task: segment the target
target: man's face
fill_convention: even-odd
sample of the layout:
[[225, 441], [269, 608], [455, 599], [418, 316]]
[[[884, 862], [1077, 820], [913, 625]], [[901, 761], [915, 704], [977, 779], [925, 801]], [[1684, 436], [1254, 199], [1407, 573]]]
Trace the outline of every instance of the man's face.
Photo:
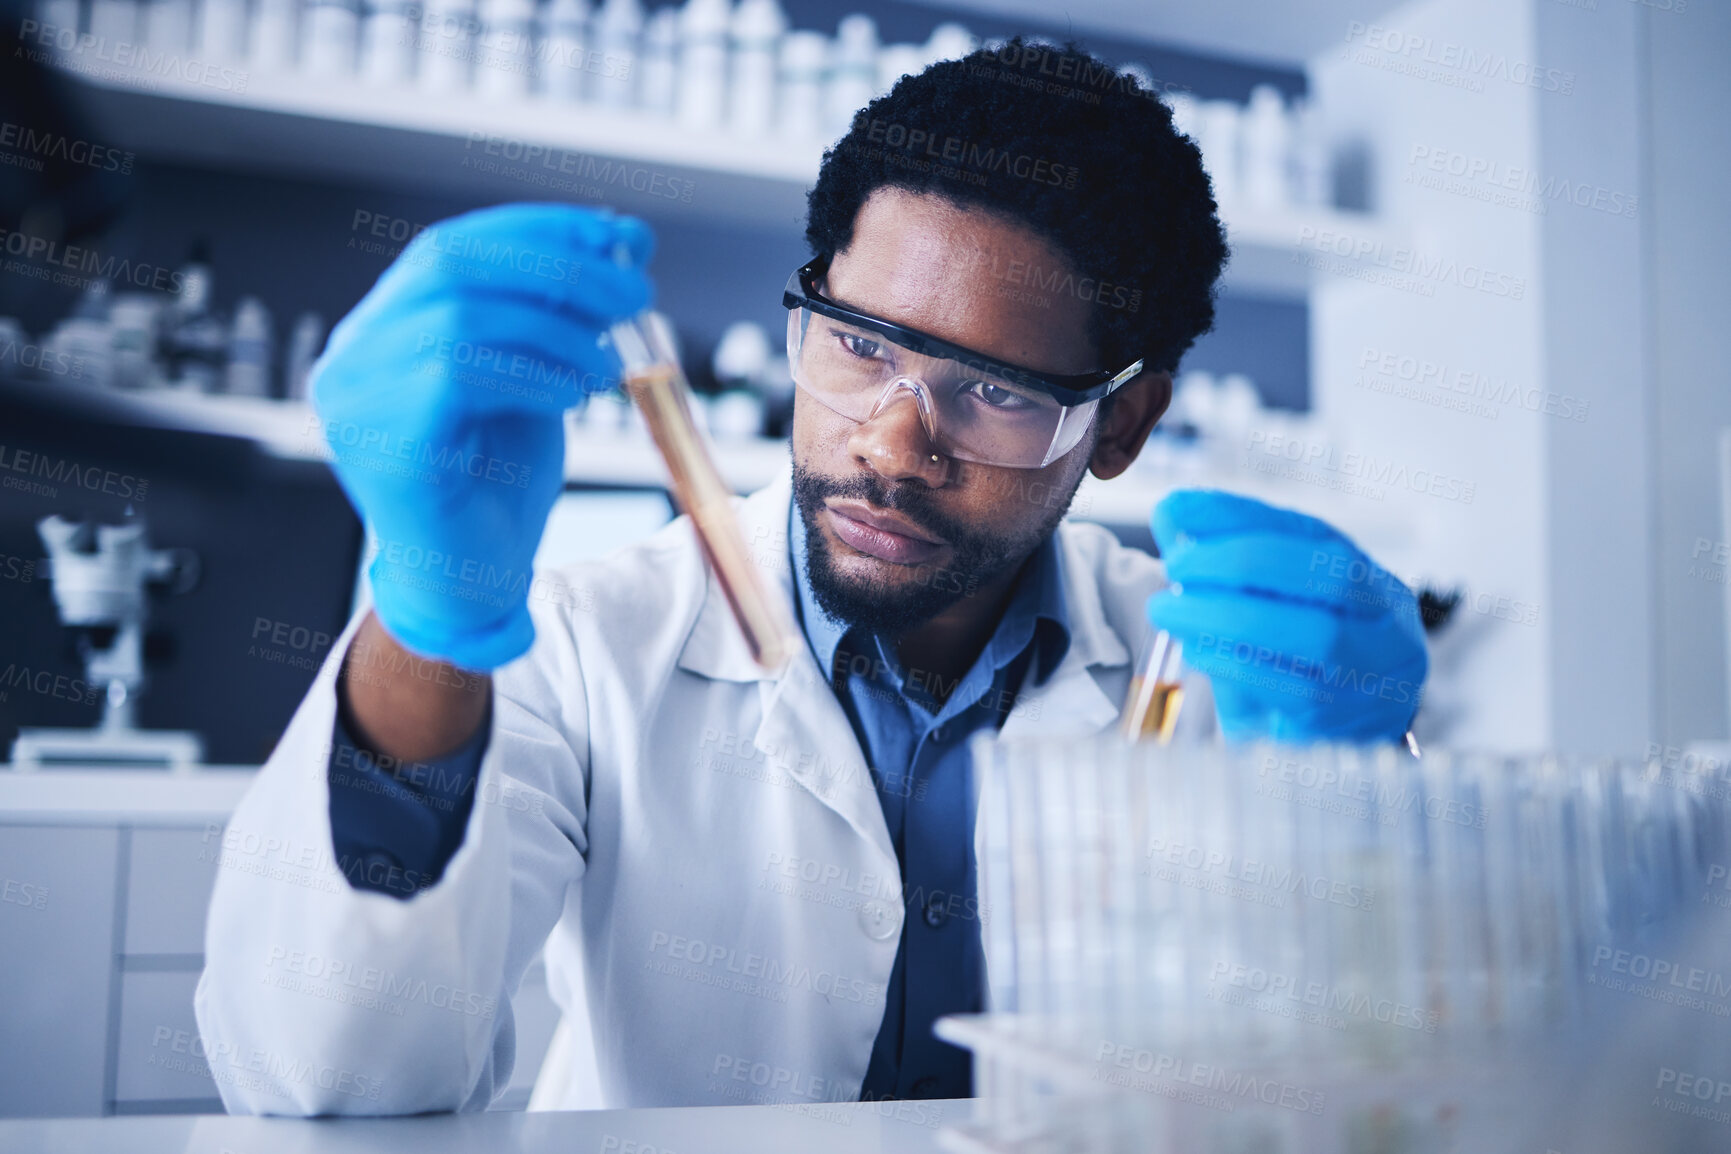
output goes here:
[[[893, 636], [918, 627], [965, 596], [1014, 571], [1058, 524], [1089, 462], [1093, 432], [1067, 455], [1040, 469], [1016, 469], [956, 461], [939, 454], [926, 433], [912, 395], [904, 391], [870, 422], [850, 421], [800, 390], [796, 394], [792, 433], [795, 500], [806, 525], [808, 574], [818, 603], [834, 618]], [[1101, 367], [1087, 331], [1088, 303], [1074, 295], [1028, 292], [1026, 275], [1007, 275], [1009, 268], [1069, 271], [1067, 259], [1048, 243], [1019, 226], [982, 211], [962, 209], [939, 197], [885, 188], [874, 192], [860, 208], [849, 248], [833, 256], [825, 293], [840, 303], [1036, 371], [1069, 375]]]

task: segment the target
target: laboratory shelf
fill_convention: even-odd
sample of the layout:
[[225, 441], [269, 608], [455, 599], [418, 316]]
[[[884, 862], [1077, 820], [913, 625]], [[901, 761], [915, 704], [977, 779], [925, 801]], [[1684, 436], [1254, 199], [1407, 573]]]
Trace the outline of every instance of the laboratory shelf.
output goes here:
[[377, 186], [495, 199], [551, 199], [609, 203], [628, 211], [684, 215], [693, 219], [788, 229], [802, 226], [807, 188], [815, 178], [824, 145], [821, 141], [791, 142], [772, 137], [752, 140], [685, 128], [664, 116], [540, 98], [490, 99], [477, 95], [369, 85], [355, 79], [243, 71], [244, 83], [226, 91], [155, 72], [106, 64], [98, 70], [64, 57], [61, 68], [78, 83], [82, 101], [104, 137], [144, 158], [279, 175], [350, 180]]
[[[309, 176], [491, 199], [553, 199], [608, 203], [627, 211], [798, 232], [803, 227], [806, 191], [816, 179], [824, 143], [730, 136], [725, 130], [694, 131], [660, 115], [538, 98], [489, 99], [479, 95], [372, 86], [355, 79], [249, 72], [234, 91], [193, 83], [176, 75], [106, 64], [98, 70], [67, 56], [61, 66], [77, 83], [86, 106], [104, 137], [144, 158], [277, 175]], [[1228, 202], [1220, 206], [1234, 252], [1224, 280], [1229, 291], [1301, 300], [1319, 274], [1311, 265], [1321, 238], [1343, 236], [1391, 249], [1401, 247], [1375, 216], [1316, 207], [1264, 208]]]
[[[91, 393], [139, 425], [180, 428], [249, 439], [277, 456], [289, 459], [331, 461], [322, 423], [308, 402], [162, 389], [132, 392], [89, 389]], [[567, 427], [565, 478], [568, 484], [587, 487], [662, 489], [666, 483], [666, 470], [646, 431], [636, 422], [593, 426], [573, 421]], [[712, 443], [717, 466], [727, 484], [739, 493], [752, 491], [771, 481], [786, 464], [788, 452], [785, 438], [719, 438]], [[64, 394], [68, 387], [55, 385]]]
[[[1109, 482], [1086, 476], [1070, 509], [1074, 518], [1144, 531], [1155, 503], [1176, 487], [1223, 489], [1314, 515], [1338, 526], [1372, 551], [1399, 551], [1413, 544], [1414, 525], [1397, 511], [1359, 497], [1311, 485], [1297, 485], [1247, 469], [1231, 469], [1201, 454], [1164, 450], [1152, 444], [1131, 470]], [[308, 402], [159, 390], [126, 393], [89, 388], [85, 391], [140, 425], [191, 429], [250, 439], [280, 457], [307, 460], [331, 460], [320, 423]], [[572, 419], [567, 428], [565, 481], [579, 488], [662, 489], [667, 484], [665, 467], [641, 423], [605, 409], [606, 416], [587, 423]], [[737, 493], [748, 493], [772, 481], [789, 463], [786, 439], [756, 437], [718, 437], [710, 440], [715, 460], [725, 482]]]

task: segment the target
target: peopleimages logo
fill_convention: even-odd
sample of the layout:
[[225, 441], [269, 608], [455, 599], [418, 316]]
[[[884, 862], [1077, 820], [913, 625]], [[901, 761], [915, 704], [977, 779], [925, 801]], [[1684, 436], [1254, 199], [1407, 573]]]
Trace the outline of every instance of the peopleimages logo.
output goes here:
[[690, 203], [695, 189], [695, 182], [637, 164], [576, 153], [516, 138], [471, 131], [465, 143], [465, 153], [480, 152], [482, 157], [465, 156], [463, 166], [490, 172], [502, 171], [496, 166], [502, 160], [529, 170], [546, 170], [533, 174], [543, 179], [523, 181], [563, 188], [563, 184], [549, 180], [553, 176], [568, 176], [593, 183], [585, 188], [600, 194], [608, 184], [654, 197]]
[[1288, 865], [1283, 866], [1204, 847], [1200, 845], [1152, 837], [1146, 855], [1156, 869], [1143, 871], [1163, 881], [1192, 881], [1177, 872], [1181, 869], [1195, 875], [1214, 875], [1217, 880], [1242, 884], [1217, 890], [1232, 896], [1246, 897], [1279, 908], [1285, 908], [1284, 897], [1299, 894], [1316, 900], [1363, 911], [1374, 907], [1376, 889], [1309, 873]]
[[1496, 377], [1473, 368], [1454, 368], [1444, 362], [1365, 346], [1359, 356], [1357, 385], [1376, 391], [1443, 399], [1445, 406], [1495, 418], [1502, 407], [1515, 407], [1563, 420], [1586, 421], [1591, 407], [1588, 399], [1523, 385], [1504, 377]]
[[[13, 488], [35, 487], [32, 491], [51, 488], [50, 496], [57, 494], [59, 484], [139, 502], [146, 500], [149, 488], [149, 480], [93, 465], [85, 466], [70, 460], [0, 443], [0, 479], [0, 487]], [[24, 481], [23, 478], [39, 478], [41, 481]]]
[[72, 164], [129, 175], [132, 171], [135, 154], [51, 131], [0, 120], [0, 147], [39, 158], [64, 161]]
[[1246, 450], [1246, 464], [1257, 471], [1270, 472], [1269, 466], [1283, 461], [1322, 476], [1353, 479], [1371, 487], [1373, 493], [1389, 489], [1399, 489], [1467, 504], [1473, 503], [1476, 493], [1476, 483], [1434, 469], [1412, 468], [1391, 458], [1380, 458], [1357, 452], [1338, 452], [1334, 446], [1325, 443], [1258, 429], [1251, 432]]
[[74, 27], [44, 23], [29, 18], [20, 22], [18, 39], [23, 43], [17, 51], [37, 63], [55, 63], [82, 74], [120, 78], [172, 79], [240, 94], [246, 90], [249, 75], [243, 70], [209, 64], [162, 49], [120, 40], [112, 41], [89, 33], [79, 34]]
[[1545, 215], [1548, 202], [1562, 202], [1614, 216], [1635, 218], [1639, 197], [1591, 183], [1553, 176], [1543, 177], [1533, 169], [1429, 145], [1414, 145], [1404, 182]]
[[66, 270], [70, 273], [172, 294], [180, 293], [182, 274], [178, 271], [110, 255], [106, 257], [91, 248], [62, 244], [58, 241], [24, 232], [0, 229], [0, 253], [28, 262]]
[[1335, 1018], [1355, 1017], [1407, 1030], [1435, 1034], [1440, 1026], [1440, 1012], [1356, 989], [1314, 981], [1305, 981], [1292, 974], [1271, 971], [1241, 963], [1217, 960], [1209, 973], [1210, 992], [1220, 1001], [1218, 986], [1235, 988], [1257, 997], [1243, 1002], [1252, 1008], [1263, 1009], [1256, 999], [1285, 1000], [1318, 1010], [1324, 1019], [1316, 1023], [1343, 1029], [1345, 1023], [1327, 1020], [1326, 1015], [1332, 1014]]
[[1045, 158], [1016, 153], [953, 136], [941, 137], [930, 131], [872, 117], [863, 112], [856, 117], [853, 131], [864, 133], [868, 141], [924, 158], [934, 163], [967, 168], [981, 173], [998, 172], [1039, 183], [1067, 189], [1076, 188], [1079, 168], [1053, 163]]
[[[1240, 1101], [1250, 1101], [1314, 1115], [1322, 1115], [1326, 1099], [1324, 1092], [1207, 1063], [1203, 1063], [1126, 1044], [1107, 1041], [1099, 1045], [1091, 1079], [1113, 1085], [1175, 1098], [1168, 1090], [1177, 1088], [1176, 1084], [1201, 1088], [1213, 1094], [1189, 1100], [1199, 1104], [1232, 1112]], [[1145, 1079], [1134, 1078], [1137, 1073], [1151, 1076]]]
[[1357, 44], [1381, 56], [1363, 52], [1353, 58], [1360, 62], [1483, 92], [1485, 81], [1498, 81], [1562, 95], [1573, 94], [1576, 76], [1573, 71], [1543, 67], [1497, 52], [1374, 24], [1350, 20], [1346, 38], [1349, 47], [1342, 52], [1349, 55]]
[[[1300, 228], [1293, 260], [1349, 276], [1352, 265], [1388, 274], [1421, 290], [1420, 295], [1433, 295], [1435, 283], [1453, 284], [1464, 289], [1513, 300], [1523, 300], [1528, 279], [1479, 264], [1429, 254], [1409, 248], [1391, 246], [1377, 238], [1307, 225]], [[1338, 258], [1349, 263], [1338, 267], [1317, 261], [1329, 258]]]

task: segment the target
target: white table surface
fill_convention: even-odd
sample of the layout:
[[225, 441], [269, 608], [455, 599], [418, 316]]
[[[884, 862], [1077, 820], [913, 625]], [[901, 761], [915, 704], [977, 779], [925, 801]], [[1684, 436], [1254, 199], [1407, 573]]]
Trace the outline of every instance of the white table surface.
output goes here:
[[925, 1154], [941, 1150], [938, 1136], [942, 1126], [972, 1118], [973, 1101], [945, 1101], [680, 1108], [535, 1113], [501, 1112], [378, 1119], [358, 1118], [303, 1119], [184, 1115], [59, 1119], [0, 1119], [0, 1152], [7, 1154], [345, 1154], [705, 1154]]

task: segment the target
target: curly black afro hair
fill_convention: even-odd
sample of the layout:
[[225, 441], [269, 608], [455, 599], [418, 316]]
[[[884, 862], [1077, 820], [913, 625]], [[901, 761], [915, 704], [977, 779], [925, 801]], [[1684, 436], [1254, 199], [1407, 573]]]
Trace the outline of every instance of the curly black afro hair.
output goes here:
[[[859, 113], [850, 131], [826, 152], [817, 181], [808, 198], [807, 240], [817, 255], [832, 255], [849, 247], [857, 212], [871, 193], [884, 186], [941, 196], [961, 207], [991, 210], [1028, 228], [1069, 257], [1072, 277], [1058, 288], [1095, 301], [1091, 334], [1106, 367], [1116, 369], [1141, 356], [1149, 369], [1174, 371], [1187, 348], [1213, 325], [1215, 287], [1229, 251], [1197, 146], [1174, 129], [1170, 109], [1138, 83], [1072, 43], [1061, 49], [1031, 45], [1019, 38], [909, 75]], [[1056, 274], [1036, 272], [1030, 290], [1056, 285]]]

